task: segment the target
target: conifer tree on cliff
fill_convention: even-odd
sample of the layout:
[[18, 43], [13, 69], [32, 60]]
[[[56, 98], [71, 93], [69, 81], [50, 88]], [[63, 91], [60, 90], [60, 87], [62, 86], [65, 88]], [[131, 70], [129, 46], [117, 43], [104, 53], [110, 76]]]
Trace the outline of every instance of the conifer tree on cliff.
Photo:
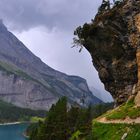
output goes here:
[[110, 8], [110, 1], [108, 0], [102, 0], [102, 3], [100, 7], [99, 8], [99, 12], [103, 12], [103, 11], [111, 9]]

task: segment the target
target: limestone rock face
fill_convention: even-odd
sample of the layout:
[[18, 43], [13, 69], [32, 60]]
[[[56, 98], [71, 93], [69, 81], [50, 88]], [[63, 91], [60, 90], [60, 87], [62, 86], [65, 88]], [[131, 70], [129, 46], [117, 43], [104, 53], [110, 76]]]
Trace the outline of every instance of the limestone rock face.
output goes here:
[[[60, 97], [64, 96], [68, 97], [69, 104], [75, 103], [83, 106], [87, 106], [89, 104], [96, 104], [102, 101], [92, 95], [89, 89], [85, 79], [77, 76], [70, 76], [61, 72], [55, 70], [50, 67], [44, 63], [29, 50], [25, 47], [23, 43], [21, 42], [10, 32], [7, 29], [3, 24], [0, 20], [0, 99], [21, 107], [36, 109], [44, 109], [48, 110], [54, 102], [55, 104]], [[80, 102], [84, 97], [84, 103]]]
[[140, 92], [139, 90], [136, 96], [134, 101], [136, 106], [139, 107], [140, 107]]
[[78, 27], [75, 32], [75, 35], [78, 35], [78, 39], [77, 42], [80, 42], [90, 53], [92, 57], [94, 66], [97, 70], [99, 74], [100, 80], [104, 83], [106, 90], [110, 92], [113, 96], [117, 104], [120, 104], [126, 101], [132, 94], [136, 94], [139, 89], [140, 71], [140, 49], [139, 51], [140, 45], [140, 0], [124, 0], [124, 1], [110, 9], [106, 9], [102, 11], [98, 12], [94, 20], [89, 24], [86, 23], [83, 27]]

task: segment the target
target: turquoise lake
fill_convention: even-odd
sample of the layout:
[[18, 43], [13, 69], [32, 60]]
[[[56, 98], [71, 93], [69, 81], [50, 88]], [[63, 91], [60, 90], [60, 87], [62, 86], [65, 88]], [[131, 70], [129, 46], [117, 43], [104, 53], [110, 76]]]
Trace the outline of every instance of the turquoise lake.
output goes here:
[[23, 137], [23, 133], [26, 129], [28, 126], [27, 124], [16, 124], [14, 125], [1, 125], [0, 128], [0, 140], [27, 140], [27, 139]]

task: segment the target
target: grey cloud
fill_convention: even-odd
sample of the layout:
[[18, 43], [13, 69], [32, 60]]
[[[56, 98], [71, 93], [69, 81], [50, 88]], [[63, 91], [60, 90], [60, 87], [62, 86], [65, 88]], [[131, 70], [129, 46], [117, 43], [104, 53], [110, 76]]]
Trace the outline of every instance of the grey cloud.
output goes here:
[[38, 26], [45, 26], [50, 29], [54, 27], [61, 28], [65, 29], [66, 30], [72, 29], [90, 19], [95, 13], [98, 7], [101, 2], [101, 0], [96, 1], [92, 0], [1, 0], [0, 3], [0, 18], [4, 19], [4, 23], [5, 22], [10, 26], [17, 30], [25, 30]]

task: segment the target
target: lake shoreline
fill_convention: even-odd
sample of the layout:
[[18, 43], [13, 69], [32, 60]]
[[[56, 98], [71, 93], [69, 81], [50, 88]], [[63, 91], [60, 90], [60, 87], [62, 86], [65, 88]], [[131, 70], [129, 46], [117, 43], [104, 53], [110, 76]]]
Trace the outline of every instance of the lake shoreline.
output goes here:
[[[0, 123], [0, 126], [7, 126], [20, 124], [24, 124], [27, 123], [25, 124], [29, 123], [28, 124], [32, 122], [10, 122], [8, 123]], [[30, 137], [26, 135], [26, 132], [23, 132], [22, 135], [26, 138], [28, 139]]]
[[10, 122], [8, 123], [0, 123], [0, 126], [5, 125], [10, 125], [21, 124], [23, 122]]
[[22, 136], [23, 135], [26, 139], [29, 139], [29, 136], [25, 133], [27, 132], [23, 132]]
[[7, 123], [0, 123], [0, 126], [9, 125], [10, 125], [23, 124], [28, 123], [28, 124], [32, 122], [9, 122]]

